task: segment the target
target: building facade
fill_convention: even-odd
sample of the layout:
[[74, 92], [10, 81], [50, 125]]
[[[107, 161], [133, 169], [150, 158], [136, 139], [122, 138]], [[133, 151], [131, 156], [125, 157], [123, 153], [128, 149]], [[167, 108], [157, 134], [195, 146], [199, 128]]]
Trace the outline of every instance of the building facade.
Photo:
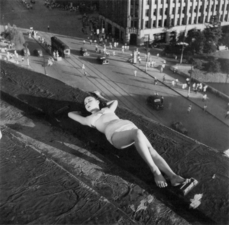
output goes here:
[[152, 42], [156, 40], [160, 40], [168, 42], [170, 38], [176, 36], [181, 32], [195, 28], [199, 29], [203, 29], [212, 22], [212, 20], [216, 19], [222, 24], [220, 26], [229, 25], [229, 0], [99, 0], [99, 10], [101, 25], [105, 30], [105, 32], [114, 36], [124, 42], [132, 44], [142, 45], [146, 42]]

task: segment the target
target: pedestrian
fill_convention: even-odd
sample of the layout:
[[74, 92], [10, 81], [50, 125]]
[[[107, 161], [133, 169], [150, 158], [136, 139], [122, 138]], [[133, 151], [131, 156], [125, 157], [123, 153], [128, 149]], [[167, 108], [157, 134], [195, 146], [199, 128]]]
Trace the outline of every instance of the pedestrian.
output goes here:
[[162, 74], [163, 70], [163, 65], [161, 65], [160, 71]]
[[203, 107], [203, 111], [206, 112], [207, 111], [207, 107], [206, 103]]
[[203, 91], [205, 94], [208, 87], [207, 85], [204, 85], [203, 90]]
[[227, 111], [225, 117], [226, 118], [228, 118], [229, 116], [229, 111]]
[[175, 86], [175, 81], [173, 79], [172, 84], [172, 86]]
[[92, 44], [92, 40], [90, 38], [90, 46]]
[[115, 51], [113, 51], [113, 55], [115, 56]]
[[192, 105], [189, 105], [187, 109], [187, 113], [190, 113], [192, 108]]
[[47, 66], [52, 66], [53, 64], [52, 58], [50, 57], [49, 56]]
[[177, 55], [174, 55], [175, 60], [177, 60]]
[[199, 91], [202, 92], [203, 90], [203, 86], [201, 82], [199, 86]]
[[158, 85], [157, 84], [158, 81], [156, 77], [154, 77], [154, 85]]
[[163, 77], [163, 81], [164, 83], [166, 79], [165, 78], [165, 74]]
[[82, 70], [83, 70], [85, 77], [87, 74], [85, 70], [85, 66], [86, 65], [82, 64]]
[[50, 30], [50, 26], [48, 24], [47, 29], [49, 33]]
[[99, 51], [98, 50], [98, 45], [96, 43], [95, 48], [95, 52]]
[[140, 65], [141, 63], [141, 58], [142, 57], [138, 56], [138, 61]]
[[124, 46], [122, 46], [122, 51], [124, 54]]
[[202, 97], [202, 101], [206, 101], [207, 99], [207, 94], [204, 94]]
[[157, 57], [159, 57], [159, 54], [157, 54]]
[[136, 78], [137, 75], [137, 70], [134, 70], [134, 74]]
[[83, 42], [84, 45], [86, 43], [84, 39]]

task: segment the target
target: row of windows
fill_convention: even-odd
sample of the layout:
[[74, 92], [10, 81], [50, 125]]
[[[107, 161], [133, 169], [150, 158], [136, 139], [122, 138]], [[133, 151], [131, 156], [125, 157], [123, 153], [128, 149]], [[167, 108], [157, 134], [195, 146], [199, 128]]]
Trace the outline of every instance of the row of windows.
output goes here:
[[[182, 8], [177, 8], [177, 13], [184, 13], [182, 14], [186, 13], [186, 7], [184, 7]], [[200, 14], [202, 12], [204, 12], [204, 6], [201, 6], [199, 9]], [[145, 16], [149, 16], [149, 11], [150, 13], [149, 9], [146, 9], [145, 14]], [[159, 12], [160, 15], [164, 14], [163, 13], [163, 8], [161, 8]], [[175, 13], [176, 8], [173, 8], [172, 10], [172, 14], [176, 14]], [[153, 12], [153, 16], [154, 14], [156, 17], [157, 13], [157, 10], [154, 10]], [[167, 11], [170, 9], [166, 8], [165, 11], [166, 16], [169, 12]], [[196, 7], [194, 10], [195, 14], [196, 13], [198, 12], [198, 8]], [[219, 11], [219, 7], [217, 4], [215, 11]], [[190, 8], [189, 11], [190, 14], [192, 12], [192, 8]], [[212, 6], [211, 11], [214, 11], [214, 6]], [[210, 11], [209, 10], [208, 7], [205, 11], [206, 12]], [[223, 8], [224, 7], [220, 8], [223, 9]], [[228, 7], [229, 9], [229, 4]], [[182, 11], [180, 10], [182, 9]]]
[[[185, 25], [197, 23], [211, 22], [209, 21], [208, 20], [208, 16], [202, 17], [201, 15], [200, 17], [192, 19], [190, 16], [188, 19], [188, 22], [187, 20], [187, 18], [182, 18], [181, 22], [179, 18], [175, 21], [175, 19], [170, 19], [170, 24], [171, 26], [180, 25]], [[152, 28], [163, 27], [167, 27], [168, 25], [168, 21], [166, 20], [158, 20], [158, 25], [157, 27], [156, 20], [154, 20], [152, 24]], [[150, 25], [149, 21], [145, 21], [145, 28], [151, 28]], [[228, 15], [225, 15], [224, 18], [225, 21], [229, 20], [228, 19]], [[221, 22], [223, 19], [223, 14], [221, 17]], [[186, 24], [186, 20], [187, 22], [187, 23]]]

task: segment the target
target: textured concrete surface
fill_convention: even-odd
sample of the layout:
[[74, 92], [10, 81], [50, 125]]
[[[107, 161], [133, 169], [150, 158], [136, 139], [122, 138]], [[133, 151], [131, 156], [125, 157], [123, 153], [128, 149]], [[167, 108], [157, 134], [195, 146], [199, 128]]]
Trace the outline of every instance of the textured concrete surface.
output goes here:
[[[37, 73], [28, 70], [16, 68], [12, 65], [2, 62], [1, 80], [2, 84], [2, 99], [23, 111], [22, 113], [27, 119], [18, 114], [18, 121], [11, 123], [12, 118], [17, 118], [9, 112], [14, 111], [7, 108], [1, 112], [1, 117], [6, 118], [4, 134], [10, 128], [13, 132], [20, 133], [22, 139], [29, 143], [25, 136], [37, 140], [32, 142], [42, 152], [69, 172], [74, 174], [77, 178], [117, 206], [119, 210], [129, 216], [129, 220], [146, 224], [151, 221], [167, 219], [162, 223], [181, 224], [189, 223], [226, 224], [228, 220], [228, 169], [229, 163], [228, 158], [206, 146], [172, 131], [172, 130], [141, 116], [132, 113], [126, 109], [119, 108], [117, 112], [120, 117], [130, 119], [144, 131], [152, 144], [167, 161], [176, 172], [185, 177], [194, 177], [199, 181], [199, 185], [189, 193], [185, 200], [181, 198], [170, 188], [163, 190], [156, 187], [151, 174], [145, 163], [140, 159], [133, 146], [124, 151], [114, 149], [106, 140], [103, 135], [95, 130], [82, 126], [69, 120], [65, 113], [59, 117], [57, 122], [53, 117], [53, 112], [68, 104], [71, 110], [83, 110], [82, 100], [87, 94], [78, 89], [71, 88], [61, 82]], [[199, 194], [203, 195], [200, 201], [200, 205], [194, 210], [189, 207], [195, 196]], [[38, 119], [48, 123], [48, 130], [41, 125], [35, 124]], [[85, 152], [96, 155], [100, 160], [93, 158]], [[7, 197], [6, 190], [11, 188], [6, 188], [3, 195]], [[54, 151], [53, 147], [59, 149], [58, 153]], [[17, 185], [10, 186], [17, 189]], [[2, 205], [6, 208], [7, 202]], [[61, 134], [55, 136], [60, 130]], [[77, 163], [76, 156], [80, 159]], [[95, 167], [90, 163], [96, 163]], [[105, 175], [100, 171], [106, 171]], [[121, 215], [119, 218], [127, 218]], [[48, 144], [48, 148], [43, 147]], [[22, 167], [27, 166], [22, 163]], [[67, 155], [61, 155], [67, 152]], [[108, 166], [102, 162], [105, 161]], [[7, 207], [11, 205], [10, 201]], [[38, 169], [35, 165], [34, 169]]]

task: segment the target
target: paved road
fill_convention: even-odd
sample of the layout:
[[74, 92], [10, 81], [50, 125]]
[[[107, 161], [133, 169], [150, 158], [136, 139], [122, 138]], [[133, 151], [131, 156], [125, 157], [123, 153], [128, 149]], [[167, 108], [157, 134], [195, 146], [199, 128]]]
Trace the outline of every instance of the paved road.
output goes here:
[[[90, 57], [83, 57], [79, 55], [79, 50], [83, 45], [83, 38], [87, 37], [80, 32], [81, 25], [79, 20], [81, 16], [61, 11], [57, 9], [50, 11], [43, 6], [43, 1], [37, 1], [34, 11], [25, 10], [23, 5], [18, 1], [13, 1], [9, 3], [13, 11], [10, 15], [5, 14], [5, 20], [12, 21], [18, 26], [26, 29], [32, 26], [50, 43], [50, 36], [56, 35], [69, 45], [72, 51], [71, 58], [56, 63], [51, 67], [44, 68], [44, 58], [47, 62], [48, 53], [42, 58], [31, 56], [31, 69], [46, 74], [51, 77], [58, 79], [69, 85], [88, 91], [99, 89], [109, 98], [114, 99], [118, 99], [120, 105], [128, 108], [141, 115], [147, 116], [169, 127], [173, 121], [182, 121], [189, 131], [189, 136], [216, 149], [223, 151], [229, 148], [228, 132], [229, 121], [224, 119], [227, 103], [221, 99], [208, 93], [209, 99], [207, 102], [210, 114], [203, 112], [202, 94], [195, 94], [191, 93], [190, 99], [194, 102], [192, 110], [190, 114], [187, 113], [187, 108], [190, 103], [185, 97], [181, 97], [187, 95], [187, 90], [183, 90], [179, 87], [175, 87], [175, 91], [167, 87], [170, 83], [172, 79], [178, 78], [180, 82], [185, 82], [182, 78], [175, 75], [167, 68], [161, 74], [157, 68], [152, 68], [146, 73], [140, 70], [144, 68], [144, 63], [138, 70], [136, 78], [133, 74], [136, 67], [127, 62], [130, 52], [121, 53], [120, 48], [116, 50], [116, 56], [110, 56], [110, 65], [99, 65], [96, 61], [97, 55], [94, 50], [94, 45], [86, 44], [85, 47], [87, 47], [90, 53]], [[149, 95], [157, 92], [165, 97], [165, 106], [163, 111], [154, 111], [146, 105], [146, 100]], [[166, 86], [161, 83], [154, 85], [152, 76], [156, 76], [160, 81], [165, 73], [166, 75]], [[41, 48], [38, 43], [31, 39], [29, 44], [31, 52], [37, 48]], [[46, 32], [46, 25], [52, 20], [51, 33]], [[162, 63], [163, 59], [155, 56], [155, 60], [158, 66]], [[82, 64], [85, 65], [88, 76], [85, 76], [82, 70]], [[77, 27], [74, 31], [75, 24], [72, 23], [74, 18]], [[73, 36], [67, 36], [63, 35], [64, 31], [68, 35], [75, 35]], [[19, 21], [14, 18], [21, 18]], [[40, 16], [38, 21], [38, 12]], [[58, 23], [54, 24], [57, 19]]]

